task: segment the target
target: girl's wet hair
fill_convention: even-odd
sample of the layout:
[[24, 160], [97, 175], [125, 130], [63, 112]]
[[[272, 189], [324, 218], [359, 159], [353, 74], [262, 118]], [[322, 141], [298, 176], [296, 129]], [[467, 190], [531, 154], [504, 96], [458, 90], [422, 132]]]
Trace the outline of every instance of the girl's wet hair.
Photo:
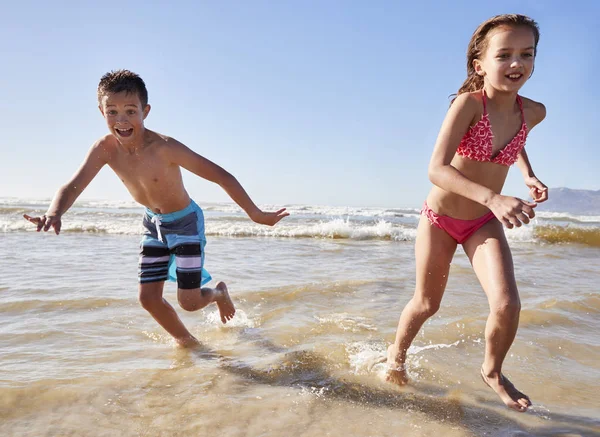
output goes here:
[[103, 75], [99, 83], [97, 92], [99, 103], [103, 95], [122, 92], [137, 94], [143, 107], [147, 106], [148, 100], [148, 93], [144, 82], [139, 75], [128, 70], [122, 69], [111, 71]]
[[486, 51], [488, 44], [488, 36], [491, 30], [502, 26], [517, 27], [521, 26], [530, 28], [533, 33], [535, 41], [534, 48], [534, 55], [537, 54], [537, 47], [540, 35], [538, 24], [532, 19], [526, 16], [517, 14], [505, 14], [495, 16], [480, 24], [473, 34], [469, 43], [467, 51], [467, 78], [452, 100], [452, 102], [461, 94], [482, 89], [484, 85], [484, 78], [476, 73], [473, 60], [480, 58]]

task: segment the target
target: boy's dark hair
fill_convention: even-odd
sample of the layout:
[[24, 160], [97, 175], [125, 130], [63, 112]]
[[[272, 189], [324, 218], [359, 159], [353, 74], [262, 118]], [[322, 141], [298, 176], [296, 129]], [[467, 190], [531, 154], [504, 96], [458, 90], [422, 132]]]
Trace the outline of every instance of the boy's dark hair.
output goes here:
[[99, 83], [97, 92], [98, 96], [98, 100], [100, 103], [102, 97], [107, 94], [112, 93], [126, 92], [128, 94], [132, 93], [137, 94], [144, 108], [148, 102], [148, 93], [144, 82], [139, 75], [128, 70], [121, 69], [117, 70], [111, 71], [103, 75]]

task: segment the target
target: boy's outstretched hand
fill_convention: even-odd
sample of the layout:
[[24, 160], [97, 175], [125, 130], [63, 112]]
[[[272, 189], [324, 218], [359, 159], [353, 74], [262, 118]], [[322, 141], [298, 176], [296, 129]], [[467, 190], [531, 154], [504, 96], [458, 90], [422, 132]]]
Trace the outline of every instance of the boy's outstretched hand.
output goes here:
[[48, 231], [52, 227], [57, 235], [60, 233], [61, 225], [61, 216], [46, 216], [45, 214], [41, 217], [32, 217], [26, 214], [23, 215], [24, 218], [37, 226], [37, 232], [39, 232], [43, 229], [44, 231]]
[[275, 212], [266, 212], [260, 211], [251, 217], [254, 222], [265, 225], [272, 226], [279, 222], [280, 220], [289, 215], [289, 213], [285, 212], [287, 208], [283, 208]]

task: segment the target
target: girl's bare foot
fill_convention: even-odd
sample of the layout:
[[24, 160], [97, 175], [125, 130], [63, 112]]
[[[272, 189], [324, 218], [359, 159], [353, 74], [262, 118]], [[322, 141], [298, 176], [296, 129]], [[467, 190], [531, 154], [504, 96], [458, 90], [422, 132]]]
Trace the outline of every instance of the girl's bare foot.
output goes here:
[[224, 282], [219, 282], [216, 287], [217, 292], [215, 297], [215, 301], [217, 305], [219, 310], [222, 323], [227, 323], [227, 321], [232, 319], [235, 314], [235, 308], [233, 303], [229, 295], [227, 287]]
[[395, 345], [390, 345], [387, 350], [387, 368], [386, 381], [402, 386], [408, 384], [408, 378], [406, 372], [405, 365], [404, 361], [398, 360], [398, 350], [393, 346]]
[[184, 348], [192, 348], [197, 346], [201, 343], [194, 337], [190, 335], [191, 336], [183, 338], [177, 339], [176, 337], [175, 341], [178, 346]]
[[485, 374], [482, 366], [481, 371], [481, 376], [485, 384], [497, 393], [503, 402], [510, 408], [520, 412], [525, 412], [532, 404], [528, 396], [518, 390], [505, 376], [500, 373]]

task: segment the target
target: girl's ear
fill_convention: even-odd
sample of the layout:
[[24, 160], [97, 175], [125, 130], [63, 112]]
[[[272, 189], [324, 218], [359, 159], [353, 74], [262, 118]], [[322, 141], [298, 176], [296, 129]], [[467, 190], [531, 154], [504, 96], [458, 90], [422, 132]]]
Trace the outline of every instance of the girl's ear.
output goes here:
[[480, 76], [485, 76], [485, 72], [483, 68], [483, 66], [480, 60], [478, 59], [474, 59], [473, 62], [473, 67], [476, 73]]

